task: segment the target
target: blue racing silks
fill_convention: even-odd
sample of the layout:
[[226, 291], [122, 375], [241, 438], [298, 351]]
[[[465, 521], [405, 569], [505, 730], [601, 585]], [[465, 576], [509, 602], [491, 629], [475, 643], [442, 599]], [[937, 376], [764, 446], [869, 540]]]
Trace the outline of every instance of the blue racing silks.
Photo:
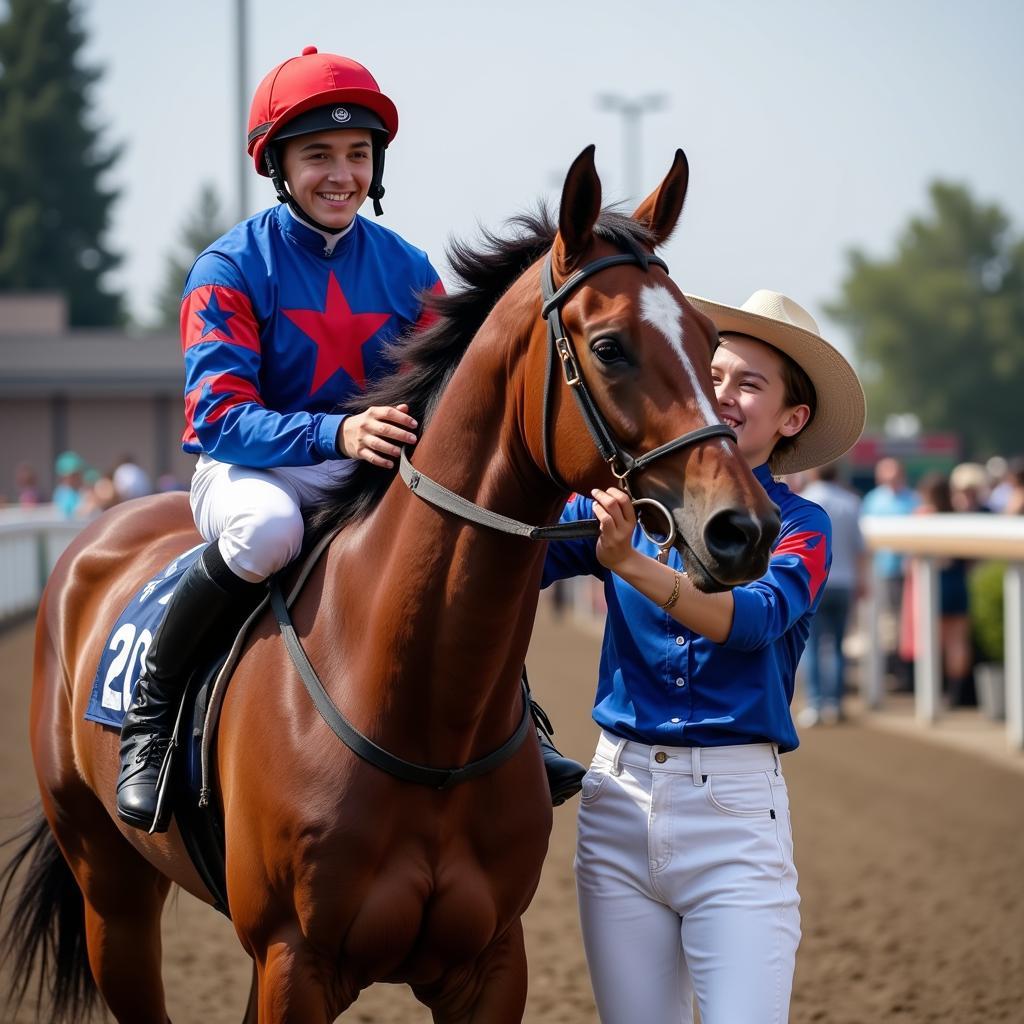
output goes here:
[[[831, 562], [831, 526], [826, 512], [773, 479], [765, 464], [753, 471], [771, 500], [779, 506], [782, 525], [766, 574], [757, 581], [733, 589], [734, 617], [729, 637], [720, 645], [682, 626], [663, 609], [598, 563], [594, 538], [550, 543], [542, 586], [573, 576], [592, 575], [603, 582], [607, 613], [593, 717], [598, 725], [612, 734], [649, 745], [702, 746], [772, 742], [783, 752], [797, 748], [799, 742], [790, 712], [796, 670]], [[592, 499], [576, 496], [567, 504], [560, 521], [569, 522], [592, 518]], [[633, 546], [654, 558], [658, 551], [637, 526]], [[668, 564], [684, 572], [678, 552], [672, 548]]]
[[343, 417], [335, 408], [392, 369], [385, 346], [405, 331], [428, 321], [421, 304], [421, 292], [442, 290], [438, 276], [425, 254], [388, 229], [357, 216], [349, 230], [331, 243], [280, 205], [243, 221], [204, 251], [190, 269], [181, 306], [180, 322], [186, 372], [184, 451], [207, 454], [218, 461], [253, 467], [304, 466], [339, 457], [335, 440]]

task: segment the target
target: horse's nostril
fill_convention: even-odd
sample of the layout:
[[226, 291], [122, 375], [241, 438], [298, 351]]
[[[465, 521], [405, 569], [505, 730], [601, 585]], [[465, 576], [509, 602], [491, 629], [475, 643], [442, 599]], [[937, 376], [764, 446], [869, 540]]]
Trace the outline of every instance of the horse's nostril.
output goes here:
[[750, 556], [752, 548], [762, 540], [762, 524], [758, 519], [741, 510], [725, 510], [714, 514], [705, 525], [704, 539], [707, 550], [718, 562], [729, 563]]

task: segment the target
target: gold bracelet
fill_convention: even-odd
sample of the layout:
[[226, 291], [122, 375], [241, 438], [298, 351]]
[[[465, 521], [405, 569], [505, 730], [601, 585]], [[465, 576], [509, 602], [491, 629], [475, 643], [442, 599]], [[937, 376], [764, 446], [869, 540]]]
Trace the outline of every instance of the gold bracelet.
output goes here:
[[674, 571], [674, 580], [672, 592], [670, 596], [665, 602], [660, 605], [662, 609], [668, 611], [675, 605], [679, 597], [681, 574], [679, 571]]

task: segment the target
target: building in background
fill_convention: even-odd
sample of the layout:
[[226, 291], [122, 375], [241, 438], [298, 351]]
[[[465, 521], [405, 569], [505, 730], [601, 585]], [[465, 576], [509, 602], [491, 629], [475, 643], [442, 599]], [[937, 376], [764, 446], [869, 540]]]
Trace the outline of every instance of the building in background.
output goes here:
[[0, 497], [14, 501], [16, 468], [26, 462], [36, 470], [40, 492], [47, 496], [52, 491], [54, 462], [60, 452], [76, 450], [90, 466], [107, 473], [121, 456], [129, 452], [154, 481], [169, 473], [183, 483], [189, 482], [196, 457], [181, 452], [180, 440], [183, 429], [183, 366], [176, 332], [130, 332], [114, 329], [68, 329], [66, 304], [60, 295], [38, 294], [0, 294]]

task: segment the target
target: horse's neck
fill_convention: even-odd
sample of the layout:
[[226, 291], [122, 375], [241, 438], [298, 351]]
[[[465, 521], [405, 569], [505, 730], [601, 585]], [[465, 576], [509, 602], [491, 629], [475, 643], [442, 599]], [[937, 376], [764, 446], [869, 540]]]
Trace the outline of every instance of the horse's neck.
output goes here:
[[[331, 608], [341, 635], [342, 689], [361, 706], [361, 713], [406, 745], [422, 740], [421, 757], [466, 757], [507, 736], [521, 705], [513, 699], [534, 619], [545, 545], [466, 523], [420, 500], [397, 479], [370, 518], [345, 532], [329, 556], [321, 608]], [[473, 342], [412, 458], [418, 470], [472, 501], [507, 516], [538, 523], [556, 518], [561, 497], [530, 461], [520, 434], [523, 358], [516, 360], [510, 377], [508, 352], [496, 325]], [[401, 702], [403, 715], [386, 716], [387, 706]], [[414, 723], [413, 735], [402, 735], [402, 721]]]

